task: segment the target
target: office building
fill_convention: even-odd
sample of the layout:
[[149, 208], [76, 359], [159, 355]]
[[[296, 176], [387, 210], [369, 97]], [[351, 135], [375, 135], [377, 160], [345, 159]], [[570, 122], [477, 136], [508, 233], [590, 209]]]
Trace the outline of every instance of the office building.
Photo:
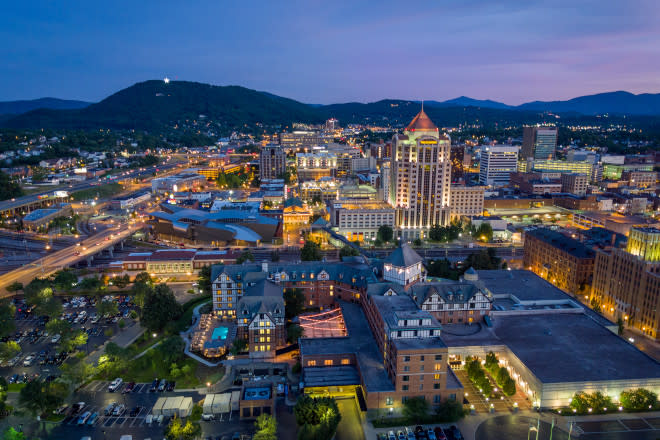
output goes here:
[[365, 241], [372, 243], [376, 238], [379, 227], [385, 224], [395, 229], [395, 209], [385, 202], [374, 200], [352, 200], [348, 200], [336, 201], [329, 203], [328, 208], [330, 215], [330, 221], [333, 228], [337, 228], [338, 233], [345, 236], [350, 241]]
[[570, 174], [561, 174], [561, 192], [573, 194], [579, 196], [585, 196], [587, 190], [588, 178], [586, 174], [568, 173]]
[[177, 192], [198, 191], [206, 186], [207, 181], [206, 177], [195, 172], [183, 172], [176, 175], [160, 178], [156, 178], [151, 181], [152, 193], [157, 194], [161, 194]]
[[402, 134], [395, 135], [393, 139], [393, 157], [391, 163], [391, 187], [390, 202], [397, 210], [397, 227], [403, 240], [407, 240], [426, 235], [432, 225], [447, 225], [450, 220], [450, 183], [451, 179], [450, 150], [451, 141], [447, 135], [439, 133], [439, 129], [422, 110], [415, 117]]
[[318, 132], [310, 131], [295, 131], [293, 132], [282, 132], [278, 134], [279, 143], [287, 152], [295, 150], [299, 151], [302, 150], [306, 150], [313, 146], [324, 145], [332, 142], [334, 138], [330, 137], [324, 136]]
[[655, 189], [657, 177], [657, 172], [643, 171], [623, 171], [621, 174], [621, 180], [625, 182], [629, 186], [639, 188], [647, 188], [651, 187]]
[[577, 240], [546, 228], [539, 228], [524, 232], [524, 247], [523, 266], [550, 282], [554, 285], [575, 295], [585, 291], [591, 284], [594, 269], [595, 253], [590, 247]]
[[336, 154], [323, 151], [318, 152], [308, 153], [296, 153], [297, 174], [299, 182], [304, 182], [310, 180], [318, 180], [325, 177], [334, 177], [337, 169], [337, 158]]
[[508, 186], [510, 179], [510, 174], [517, 171], [517, 167], [519, 147], [508, 145], [483, 146], [481, 153], [480, 166], [480, 184], [492, 186]]
[[450, 205], [452, 218], [479, 216], [483, 215], [484, 205], [484, 200], [485, 186], [473, 186], [451, 185]]
[[320, 199], [323, 203], [335, 200], [338, 198], [339, 185], [334, 180], [326, 179], [321, 179], [317, 181], [313, 180], [304, 181], [299, 184], [300, 197], [310, 202], [316, 198]]
[[557, 142], [557, 128], [545, 126], [525, 126], [523, 129], [523, 142], [520, 154], [522, 158], [545, 159], [554, 159]]
[[597, 250], [591, 297], [592, 302], [600, 305], [602, 313], [614, 320], [620, 318], [624, 320], [626, 326], [631, 327], [652, 338], [658, 339], [660, 328], [660, 228], [636, 227], [631, 229], [626, 249]]
[[274, 179], [279, 178], [286, 172], [286, 155], [284, 150], [281, 146], [273, 145], [267, 145], [261, 148], [259, 159], [260, 169], [260, 180], [269, 179]]

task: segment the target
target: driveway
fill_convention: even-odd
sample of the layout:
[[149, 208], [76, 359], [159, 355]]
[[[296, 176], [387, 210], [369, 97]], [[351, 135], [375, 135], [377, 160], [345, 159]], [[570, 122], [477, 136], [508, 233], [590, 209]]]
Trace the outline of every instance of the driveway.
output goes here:
[[336, 398], [336, 401], [341, 414], [341, 420], [338, 426], [336, 436], [336, 440], [365, 440], [365, 438], [359, 413], [359, 409], [354, 398]]

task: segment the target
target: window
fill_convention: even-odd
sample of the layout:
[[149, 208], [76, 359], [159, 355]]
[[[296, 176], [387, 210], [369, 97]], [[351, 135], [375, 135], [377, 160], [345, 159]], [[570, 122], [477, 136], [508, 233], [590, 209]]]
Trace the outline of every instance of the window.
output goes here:
[[425, 360], [425, 356], [423, 355], [420, 356], [420, 361], [424, 362], [423, 361]]
[[409, 362], [410, 360], [410, 356], [404, 356], [403, 361], [405, 362]]
[[435, 380], [439, 380], [440, 378], [440, 374], [434, 374], [434, 378]]
[[342, 359], [341, 362], [342, 365], [349, 365], [350, 361], [349, 359]]
[[386, 397], [386, 405], [390, 406], [393, 405], [393, 398], [391, 397]]
[[442, 360], [442, 355], [435, 355], [435, 360], [437, 361]]
[[404, 366], [403, 370], [404, 372], [408, 372], [410, 371], [410, 367], [408, 366]]
[[434, 389], [440, 389], [440, 384], [438, 383], [434, 383], [433, 386]]
[[333, 360], [331, 359], [327, 359], [324, 361], [324, 365], [327, 366], [332, 366], [333, 364]]
[[423, 389], [423, 384], [420, 384], [419, 389], [421, 392]]
[[424, 370], [424, 365], [421, 365], [420, 368], [420, 372], [423, 372]]
[[403, 385], [402, 387], [402, 391], [408, 391], [409, 387], [408, 385]]
[[437, 371], [441, 371], [442, 367], [442, 365], [440, 364], [434, 364], [434, 370]]
[[314, 360], [309, 360], [307, 364], [308, 366], [312, 367], [316, 366], [316, 361]]
[[402, 380], [405, 382], [409, 381], [409, 377], [408, 375], [404, 375], [403, 377], [402, 375]]
[[434, 396], [434, 403], [436, 404], [440, 404], [442, 400], [440, 394]]

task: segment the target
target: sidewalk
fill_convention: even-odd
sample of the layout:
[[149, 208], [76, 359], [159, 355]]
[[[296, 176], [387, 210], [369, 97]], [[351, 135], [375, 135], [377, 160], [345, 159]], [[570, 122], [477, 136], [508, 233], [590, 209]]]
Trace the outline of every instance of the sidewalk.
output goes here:
[[140, 326], [138, 321], [133, 320], [132, 324], [121, 330], [103, 344], [89, 354], [86, 358], [85, 362], [93, 365], [97, 365], [100, 356], [104, 354], [106, 345], [110, 342], [113, 342], [122, 348], [126, 348], [142, 335], [147, 330]]
[[202, 303], [197, 306], [193, 309], [192, 318], [192, 323], [190, 327], [185, 332], [181, 332], [180, 335], [183, 340], [185, 344], [184, 353], [189, 357], [207, 366], [211, 367], [215, 367], [221, 364], [223, 361], [211, 362], [206, 360], [195, 354], [190, 351], [190, 337], [194, 332], [200, 319], [200, 315], [199, 310], [211, 301], [211, 300]]

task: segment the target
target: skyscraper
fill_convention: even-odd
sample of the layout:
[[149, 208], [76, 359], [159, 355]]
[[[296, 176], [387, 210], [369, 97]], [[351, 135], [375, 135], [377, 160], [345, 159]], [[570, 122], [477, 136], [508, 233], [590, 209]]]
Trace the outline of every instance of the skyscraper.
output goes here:
[[390, 202], [397, 210], [396, 224], [403, 240], [411, 239], [426, 235], [430, 227], [435, 224], [446, 225], [450, 222], [450, 212], [449, 208], [451, 171], [450, 154], [450, 139], [447, 135], [439, 133], [439, 129], [429, 118], [422, 109], [402, 133], [393, 137], [391, 168]]
[[283, 174], [286, 170], [286, 155], [283, 148], [277, 145], [265, 145], [260, 152], [260, 180], [269, 179], [274, 179]]
[[517, 172], [517, 164], [519, 147], [509, 145], [483, 146], [480, 158], [480, 183], [484, 185], [503, 186], [508, 185], [511, 173]]
[[521, 152], [521, 158], [546, 159], [550, 159], [554, 158], [557, 141], [557, 128], [546, 126], [525, 126], [523, 129], [523, 142]]

